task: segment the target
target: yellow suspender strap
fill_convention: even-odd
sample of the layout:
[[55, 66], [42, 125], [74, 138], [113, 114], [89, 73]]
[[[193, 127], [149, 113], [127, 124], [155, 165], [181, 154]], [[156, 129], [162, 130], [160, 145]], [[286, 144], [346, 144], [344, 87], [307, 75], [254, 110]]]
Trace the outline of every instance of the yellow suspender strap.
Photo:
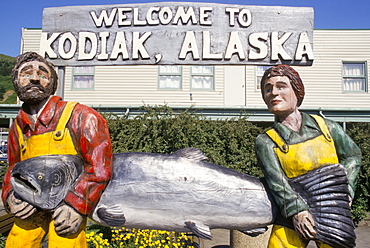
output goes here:
[[[56, 140], [62, 140], [65, 132], [65, 128], [69, 120], [73, 110], [77, 102], [67, 102], [59, 121], [55, 131], [53, 133], [53, 138]], [[20, 146], [22, 152], [25, 150], [26, 146], [23, 133], [21, 129], [16, 120], [15, 119], [15, 123], [18, 134], [18, 138]]]
[[332, 136], [331, 138], [330, 132], [327, 125], [326, 124], [323, 118], [317, 115], [309, 115], [313, 118], [314, 118], [323, 134], [326, 139], [330, 142], [332, 141]]
[[53, 133], [53, 138], [56, 140], [62, 140], [64, 136], [65, 130], [66, 125], [70, 118], [73, 110], [77, 103], [78, 102], [67, 102], [67, 103], [60, 118], [57, 126], [54, 132]]
[[21, 151], [22, 152], [24, 151], [26, 147], [24, 139], [23, 133], [20, 127], [17, 122], [17, 120], [15, 120], [15, 123], [18, 135], [18, 139]]
[[[275, 129], [271, 128], [270, 129], [266, 131], [266, 134], [272, 139], [282, 152], [286, 153], [289, 151], [289, 147], [277, 132]], [[330, 142], [332, 141], [332, 138], [329, 131], [328, 127], [325, 122], [323, 118], [319, 116], [315, 115], [309, 115], [313, 118], [314, 118], [318, 125], [325, 138]]]
[[276, 131], [275, 129], [271, 128], [270, 129], [266, 131], [266, 134], [272, 139], [282, 152], [287, 153], [289, 151], [289, 147]]

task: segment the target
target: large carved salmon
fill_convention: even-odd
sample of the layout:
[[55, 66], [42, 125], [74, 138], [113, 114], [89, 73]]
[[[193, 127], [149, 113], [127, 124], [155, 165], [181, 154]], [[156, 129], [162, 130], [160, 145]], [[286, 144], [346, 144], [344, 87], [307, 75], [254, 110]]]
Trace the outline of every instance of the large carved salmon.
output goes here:
[[[121, 226], [145, 229], [153, 229], [177, 231], [191, 231], [203, 238], [211, 238], [210, 229], [217, 228], [243, 230], [256, 229], [272, 224], [275, 214], [275, 209], [260, 179], [234, 171], [225, 167], [203, 161], [207, 158], [198, 148], [186, 148], [177, 151], [170, 155], [136, 152], [115, 154], [113, 160], [113, 172], [112, 177], [90, 217], [98, 223], [107, 226]], [[68, 190], [82, 171], [82, 162], [78, 157], [59, 155], [57, 156], [42, 156], [29, 159], [16, 164], [13, 170], [11, 182], [14, 190], [21, 198], [44, 210], [53, 211], [64, 198]]]

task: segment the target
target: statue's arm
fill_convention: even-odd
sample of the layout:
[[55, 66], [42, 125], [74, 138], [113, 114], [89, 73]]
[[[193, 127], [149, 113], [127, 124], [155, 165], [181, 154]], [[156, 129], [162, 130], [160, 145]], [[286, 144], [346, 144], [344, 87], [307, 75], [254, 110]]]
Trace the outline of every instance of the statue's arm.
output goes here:
[[12, 191], [12, 188], [10, 182], [11, 176], [11, 172], [15, 164], [20, 161], [20, 150], [18, 142], [18, 137], [16, 132], [15, 123], [14, 121], [13, 124], [10, 128], [8, 134], [8, 162], [9, 166], [8, 169], [5, 174], [3, 179], [2, 190], [2, 199], [4, 206], [8, 205], [5, 203], [9, 196]]
[[361, 151], [360, 149], [338, 123], [325, 119], [330, 131], [334, 141], [337, 153], [339, 160], [339, 162], [346, 170], [349, 182], [349, 188], [350, 194], [353, 200], [356, 185], [357, 181], [357, 177], [360, 169], [361, 161]]
[[18, 139], [18, 135], [15, 127], [15, 123], [9, 128], [8, 137], [8, 160], [9, 166], [4, 176], [2, 188], [2, 198], [4, 206], [7, 211], [12, 213], [16, 217], [22, 219], [26, 219], [30, 216], [38, 210], [29, 203], [21, 199], [15, 195], [12, 189], [11, 182], [10, 184], [11, 174], [12, 170], [16, 163], [20, 161], [20, 149]]
[[276, 155], [274, 151], [275, 144], [266, 134], [262, 134], [257, 137], [255, 147], [258, 163], [262, 170], [270, 191], [272, 194], [284, 217], [289, 217], [294, 215], [304, 210], [308, 210], [308, 206], [300, 196], [292, 189], [284, 172], [281, 168], [279, 160]]
[[84, 168], [82, 173], [65, 198], [65, 202], [72, 206], [77, 211], [82, 214], [87, 215], [93, 210], [110, 179], [111, 175], [112, 153], [112, 148], [107, 124], [103, 117], [96, 111], [86, 106], [78, 104], [75, 109], [68, 125], [77, 150], [84, 161]]

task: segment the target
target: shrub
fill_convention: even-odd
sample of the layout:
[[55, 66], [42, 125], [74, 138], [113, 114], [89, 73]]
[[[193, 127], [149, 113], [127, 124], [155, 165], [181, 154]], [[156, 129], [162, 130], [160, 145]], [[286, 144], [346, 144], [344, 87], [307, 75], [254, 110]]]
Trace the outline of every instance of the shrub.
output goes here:
[[352, 207], [352, 213], [355, 220], [357, 222], [367, 217], [366, 213], [370, 211], [370, 200], [370, 184], [369, 180], [370, 172], [370, 123], [357, 123], [352, 125], [352, 127], [348, 129], [348, 133], [354, 141], [360, 148], [362, 152], [362, 160], [360, 172], [358, 178], [358, 180], [355, 197]]
[[234, 118], [226, 120], [210, 120], [199, 114], [197, 114], [195, 109], [191, 109], [181, 112], [176, 112], [167, 106], [161, 106], [153, 107], [143, 106], [143, 113], [133, 119], [128, 119], [124, 116], [120, 117], [112, 115], [106, 116], [108, 122], [112, 140], [114, 153], [134, 151], [141, 152], [163, 153], [168, 154], [185, 147], [196, 147], [202, 150], [211, 162], [248, 174], [258, 176], [262, 175], [260, 170], [256, 165], [256, 159], [254, 153], [254, 143], [255, 137], [263, 130], [247, 121], [247, 116], [242, 115], [238, 118]]

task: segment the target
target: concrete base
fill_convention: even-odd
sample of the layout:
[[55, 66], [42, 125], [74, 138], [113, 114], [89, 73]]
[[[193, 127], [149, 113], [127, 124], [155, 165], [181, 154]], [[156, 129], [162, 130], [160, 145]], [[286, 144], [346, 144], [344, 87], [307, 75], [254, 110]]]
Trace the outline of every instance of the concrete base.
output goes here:
[[[230, 244], [231, 248], [265, 248], [267, 247], [272, 228], [272, 224], [271, 226], [268, 226], [268, 230], [263, 234], [260, 235], [256, 237], [251, 237], [239, 231], [235, 230], [231, 231], [231, 237], [230, 241], [231, 245]], [[316, 248], [316, 243], [312, 241], [308, 244], [307, 248]]]
[[267, 231], [263, 234], [260, 235], [256, 237], [252, 237], [241, 232], [236, 230], [231, 231], [231, 247], [234, 248], [266, 248], [270, 235], [272, 227], [273, 226], [269, 226]]

